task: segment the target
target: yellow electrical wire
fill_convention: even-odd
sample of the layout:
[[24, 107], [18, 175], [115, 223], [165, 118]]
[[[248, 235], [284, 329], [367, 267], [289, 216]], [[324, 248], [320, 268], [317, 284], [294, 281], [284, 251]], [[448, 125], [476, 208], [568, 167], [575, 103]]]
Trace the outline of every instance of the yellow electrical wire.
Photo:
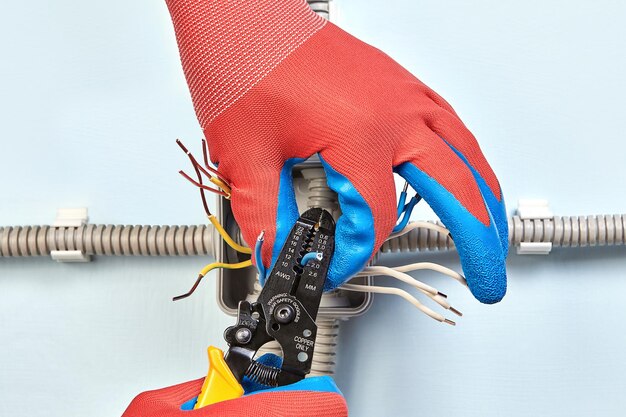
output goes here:
[[207, 265], [200, 271], [199, 275], [203, 277], [207, 274], [214, 269], [218, 268], [231, 269], [239, 269], [248, 267], [253, 265], [251, 260], [241, 262], [231, 264], [227, 263], [215, 262]]
[[211, 176], [209, 181], [216, 185], [229, 196], [225, 197], [225, 198], [230, 199], [231, 192], [231, 188], [223, 181], [217, 177]]
[[248, 254], [252, 253], [251, 249], [238, 244], [232, 239], [219, 222], [219, 220], [212, 214], [208, 216], [209, 221], [210, 221], [221, 236], [228, 245], [235, 250], [241, 253]]
[[251, 260], [241, 262], [232, 264], [217, 262], [212, 263], [207, 265], [202, 269], [197, 278], [191, 289], [186, 293], [172, 298], [174, 302], [188, 297], [195, 292], [196, 289], [202, 280], [208, 273], [214, 269], [218, 268], [231, 269], [239, 269], [248, 267], [253, 265], [252, 264]]

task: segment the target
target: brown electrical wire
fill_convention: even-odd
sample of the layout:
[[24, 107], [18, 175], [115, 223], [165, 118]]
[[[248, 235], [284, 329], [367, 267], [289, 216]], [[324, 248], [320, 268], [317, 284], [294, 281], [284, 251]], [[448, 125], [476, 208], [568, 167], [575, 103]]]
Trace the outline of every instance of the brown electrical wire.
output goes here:
[[226, 198], [231, 196], [227, 193], [207, 186], [203, 184], [202, 178], [201, 171], [210, 177], [213, 176], [202, 167], [191, 153], [181, 141], [177, 138], [176, 142], [181, 149], [188, 157], [197, 175], [198, 181], [193, 180], [189, 175], [182, 171], [179, 171], [180, 174], [199, 188], [203, 206], [207, 216], [211, 216], [211, 213], [208, 207], [206, 196], [203, 190], [207, 190], [213, 192]]
[[[200, 188], [199, 190], [203, 206], [204, 209], [207, 216], [211, 216], [212, 215], [208, 206], [208, 205], [205, 194], [204, 189]], [[199, 182], [202, 183], [202, 178], [199, 170], [194, 166], [198, 179]], [[186, 149], [180, 140], [177, 140], [177, 142], [181, 148], [185, 151], [186, 151]]]
[[[199, 169], [206, 175], [209, 177], [213, 177], [212, 172], [228, 186], [230, 186], [227, 180], [215, 169], [211, 167], [207, 162], [207, 167], [211, 172], [207, 171], [195, 158], [192, 154], [178, 138], [177, 143], [182, 150], [186, 153], [192, 163], [193, 166]], [[204, 152], [204, 145], [203, 147], [203, 154]], [[203, 142], [204, 144], [204, 139]]]
[[251, 260], [248, 260], [237, 263], [230, 264], [228, 263], [215, 262], [205, 266], [198, 276], [191, 289], [187, 293], [174, 297], [172, 301], [177, 301], [184, 298], [188, 297], [195, 292], [195, 291], [204, 277], [212, 270], [218, 268], [233, 269], [237, 269], [246, 268], [252, 266]]
[[199, 168], [203, 173], [209, 177], [217, 176], [220, 180], [230, 188], [230, 184], [228, 180], [216, 169], [211, 166], [208, 161], [207, 149], [208, 147], [205, 140], [202, 140], [203, 156], [206, 168], [201, 165], [195, 158], [192, 154], [178, 138], [177, 143], [182, 150], [187, 154], [193, 165]]
[[202, 183], [192, 179], [192, 178], [182, 170], [178, 172], [180, 174], [189, 181], [200, 189], [210, 191], [222, 196], [229, 199], [230, 195], [229, 194], [223, 191], [215, 189], [203, 184]]
[[209, 162], [208, 155], [208, 142], [204, 139], [202, 139], [202, 148], [204, 163], [206, 168], [212, 172], [222, 180], [226, 185], [230, 187], [230, 183], [228, 179], [223, 176], [218, 170], [213, 168]]
[[193, 294], [199, 285], [201, 281], [204, 277], [203, 275], [199, 275], [197, 279], [190, 290], [186, 293], [178, 296], [173, 297], [172, 301], [177, 301], [188, 297]]
[[[205, 141], [203, 139], [203, 155], [208, 169], [215, 172], [219, 177], [215, 177], [202, 167], [181, 141], [177, 138], [176, 142], [183, 151], [188, 157], [192, 165], [197, 177], [197, 181], [192, 178], [182, 170], [178, 172], [186, 179], [199, 188], [200, 194], [205, 212], [210, 222], [211, 222], [227, 244], [239, 252], [248, 254], [252, 251], [234, 242], [215, 217], [211, 213], [206, 199], [205, 190], [213, 192], [226, 198], [230, 198], [230, 183], [208, 164]], [[197, 278], [192, 287], [187, 293], [174, 297], [173, 300], [176, 301], [190, 296], [197, 288], [205, 275], [213, 269], [218, 268], [237, 269], [247, 267], [252, 265], [251, 259], [250, 260], [232, 264], [217, 262], [205, 266]], [[202, 173], [208, 176], [212, 182], [218, 186], [220, 190], [208, 186], [203, 183]]]

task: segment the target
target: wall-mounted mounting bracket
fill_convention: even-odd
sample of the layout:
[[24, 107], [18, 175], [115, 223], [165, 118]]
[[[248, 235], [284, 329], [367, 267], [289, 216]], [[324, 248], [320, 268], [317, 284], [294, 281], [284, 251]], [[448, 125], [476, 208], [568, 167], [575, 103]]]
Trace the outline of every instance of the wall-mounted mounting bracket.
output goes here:
[[[57, 215], [52, 227], [59, 228], [76, 228], [86, 225], [88, 221], [88, 208], [62, 208], [57, 211]], [[69, 263], [89, 262], [92, 260], [90, 256], [78, 250], [52, 250], [50, 253], [52, 259], [58, 262]]]
[[[547, 200], [534, 199], [519, 199], [518, 204], [517, 213], [522, 221], [528, 220], [549, 219], [555, 218], [549, 207], [549, 204]], [[552, 242], [529, 242], [521, 241], [517, 247], [517, 255], [548, 255], [552, 249]]]

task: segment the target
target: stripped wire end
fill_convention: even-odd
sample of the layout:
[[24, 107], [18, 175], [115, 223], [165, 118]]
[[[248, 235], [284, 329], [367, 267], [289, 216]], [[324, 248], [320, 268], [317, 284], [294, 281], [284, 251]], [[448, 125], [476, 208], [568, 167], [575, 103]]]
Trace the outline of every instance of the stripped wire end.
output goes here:
[[455, 322], [446, 318], [442, 315], [434, 311], [417, 300], [417, 299], [407, 292], [399, 288], [370, 285], [352, 284], [348, 283], [342, 285], [340, 289], [351, 291], [396, 295], [403, 298], [422, 312], [436, 321], [452, 325], [456, 325]]
[[255, 247], [255, 260], [259, 277], [259, 282], [264, 282], [266, 275], [266, 271], [265, 266], [262, 259], [262, 246], [264, 241], [265, 231], [266, 230], [262, 230], [257, 239]]
[[199, 273], [198, 277], [192, 287], [187, 293], [177, 296], [173, 297], [172, 301], [177, 301], [188, 297], [192, 295], [195, 291], [204, 277], [204, 275], [200, 274]]
[[404, 211], [405, 211], [406, 207], [405, 203], [406, 203], [407, 192], [409, 184], [406, 180], [404, 186], [404, 187], [399, 197], [397, 209], [397, 216], [399, 220], [401, 216]]
[[[451, 306], [447, 299], [447, 295], [431, 286], [416, 279], [407, 274], [407, 272], [419, 270], [431, 270], [441, 273], [450, 277], [467, 287], [466, 278], [457, 272], [438, 264], [430, 262], [420, 262], [396, 267], [370, 266], [365, 268], [354, 276], [358, 277], [382, 275], [389, 276], [404, 282], [410, 285], [429, 298], [443, 308], [450, 311], [459, 317], [463, 316], [462, 312]], [[369, 285], [344, 284], [341, 288], [353, 291], [379, 293], [397, 295], [408, 301], [425, 314], [437, 321], [451, 325], [457, 325], [454, 321], [448, 319], [420, 303], [417, 299], [405, 291], [394, 287], [381, 287]], [[447, 229], [435, 224], [427, 222], [416, 222], [411, 224], [411, 229], [422, 227], [440, 232], [444, 231], [447, 232]]]
[[462, 312], [461, 312], [453, 307], [451, 307], [448, 309], [458, 316], [461, 317], [463, 316]]
[[179, 147], [183, 150], [183, 152], [189, 156], [190, 154], [189, 150], [187, 149], [180, 139], [176, 139], [176, 142]]
[[323, 253], [321, 252], [310, 252], [305, 254], [300, 262], [300, 266], [304, 267], [310, 262], [314, 260], [321, 261], [323, 258]]
[[393, 228], [392, 232], [395, 233], [401, 232], [407, 225], [409, 221], [411, 215], [414, 208], [421, 200], [421, 197], [417, 192], [406, 205], [402, 205], [406, 198], [406, 192], [402, 191], [400, 201], [398, 207], [398, 218], [402, 217], [399, 223]]
[[[202, 174], [209, 178], [209, 181], [216, 185], [220, 189], [223, 194], [217, 193], [223, 196], [226, 198], [230, 198], [231, 190], [231, 186], [228, 180], [217, 170], [208, 164], [208, 155], [206, 150], [207, 146], [203, 139], [203, 154], [205, 165], [204, 167], [199, 163], [193, 155], [179, 139], [175, 141], [181, 149], [188, 157], [197, 175], [198, 179], [197, 181], [192, 181], [195, 185], [202, 189], [218, 193], [213, 188], [203, 188]], [[188, 178], [185, 173], [186, 178]]]
[[174, 297], [173, 296], [173, 301], [177, 301], [188, 297], [193, 294], [198, 287], [203, 278], [211, 271], [216, 268], [233, 269], [240, 269], [252, 266], [252, 262], [249, 260], [241, 262], [230, 264], [218, 262], [215, 262], [205, 266], [201, 271], [192, 287], [187, 293]]

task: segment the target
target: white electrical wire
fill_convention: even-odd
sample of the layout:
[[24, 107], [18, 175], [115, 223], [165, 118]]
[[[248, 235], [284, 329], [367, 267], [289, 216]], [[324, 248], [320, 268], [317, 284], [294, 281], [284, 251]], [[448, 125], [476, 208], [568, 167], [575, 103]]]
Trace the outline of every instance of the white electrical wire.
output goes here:
[[[451, 306], [447, 300], [447, 296], [434, 288], [425, 284], [404, 272], [427, 269], [442, 273], [453, 278], [466, 285], [465, 279], [459, 274], [452, 270], [441, 265], [427, 262], [421, 262], [393, 268], [379, 266], [365, 267], [362, 271], [355, 275], [356, 277], [365, 276], [372, 276], [383, 275], [395, 278], [416, 288], [421, 292], [426, 295], [446, 310], [449, 310], [462, 317], [462, 312]], [[423, 286], [429, 287], [436, 291], [436, 293], [426, 291]], [[406, 299], [406, 294], [400, 293], [393, 293], [401, 296]], [[414, 301], [418, 301], [411, 296], [410, 302], [415, 305]], [[350, 287], [355, 291], [355, 287]]]
[[456, 280], [462, 284], [467, 287], [467, 282], [464, 276], [457, 272], [449, 268], [442, 266], [442, 265], [429, 262], [419, 262], [400, 266], [391, 268], [396, 271], [403, 272], [408, 272], [418, 270], [425, 270], [423, 269], [432, 270], [441, 273], [450, 277]]
[[408, 301], [425, 314], [438, 321], [453, 325], [457, 324], [454, 321], [447, 319], [442, 315], [433, 311], [433, 310], [424, 305], [407, 292], [401, 289], [392, 287], [371, 286], [367, 285], [351, 284], [343, 284], [340, 288], [344, 290], [360, 292], [366, 292], [386, 294], [396, 295], [401, 297]]
[[424, 221], [417, 221], [413, 222], [410, 222], [405, 228], [400, 231], [391, 234], [386, 240], [387, 241], [391, 240], [398, 237], [402, 236], [418, 228], [431, 230], [444, 235], [450, 235], [449, 230], [442, 226], [435, 223]]
[[[508, 220], [509, 230], [509, 243], [513, 248], [523, 242], [536, 243], [552, 243], [553, 247], [576, 247], [626, 245], [626, 214], [605, 214], [603, 215], [573, 216], [557, 216], [545, 219], [522, 219], [518, 216], [513, 216]], [[392, 235], [381, 247], [381, 253], [400, 252], [416, 252], [428, 250], [449, 250], [454, 248], [454, 243], [447, 231], [436, 231], [429, 227], [425, 229], [411, 225], [415, 223], [409, 223], [403, 234]]]
[[356, 275], [359, 276], [386, 275], [395, 278], [408, 284], [429, 295], [434, 296], [441, 295], [446, 296], [435, 288], [418, 280], [403, 272], [398, 271], [392, 268], [381, 266], [369, 266], [371, 267], [366, 267]]
[[[388, 267], [378, 267], [375, 266], [371, 267], [367, 267], [355, 276], [371, 276], [384, 275], [392, 277], [408, 284], [416, 288], [421, 292], [430, 298], [445, 309], [451, 310], [457, 314], [461, 315], [458, 311], [452, 307], [446, 300], [447, 296], [436, 289], [414, 278], [407, 274]], [[426, 291], [423, 287], [432, 288], [436, 292]]]

